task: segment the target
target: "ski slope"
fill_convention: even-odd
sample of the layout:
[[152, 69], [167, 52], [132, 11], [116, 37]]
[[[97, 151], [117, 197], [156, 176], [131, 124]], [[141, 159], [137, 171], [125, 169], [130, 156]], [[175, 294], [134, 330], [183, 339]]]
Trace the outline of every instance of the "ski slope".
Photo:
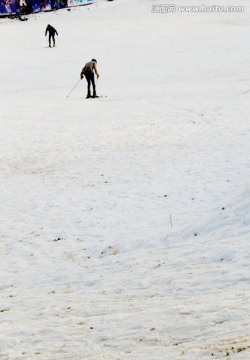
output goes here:
[[[158, 1], [140, 0], [98, 0], [92, 5], [30, 16], [28, 21], [0, 19], [1, 64], [0, 81], [0, 271], [0, 360], [128, 360], [157, 360], [250, 359], [250, 277], [249, 273], [250, 207], [250, 140], [249, 105], [250, 89], [249, 4], [242, 0], [245, 11], [240, 13], [152, 13], [152, 5]], [[66, 97], [78, 81], [82, 67], [93, 57], [97, 59], [97, 66], [100, 76], [96, 86], [99, 99], [86, 99], [86, 80], [82, 80], [71, 94]], [[50, 48], [44, 35], [47, 24], [54, 26], [59, 33], [55, 48]], [[204, 4], [198, 0], [189, 0], [185, 5]], [[224, 0], [224, 4], [239, 5], [230, 0]]]

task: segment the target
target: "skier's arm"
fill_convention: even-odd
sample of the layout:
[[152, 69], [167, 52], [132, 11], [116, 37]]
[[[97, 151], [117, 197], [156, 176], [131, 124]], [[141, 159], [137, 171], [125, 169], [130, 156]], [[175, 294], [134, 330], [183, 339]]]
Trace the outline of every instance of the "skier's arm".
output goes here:
[[80, 74], [80, 78], [83, 79], [84, 75], [84, 68], [83, 68]]
[[93, 68], [95, 73], [97, 77], [98, 79], [100, 75], [99, 73], [98, 73], [95, 63]]

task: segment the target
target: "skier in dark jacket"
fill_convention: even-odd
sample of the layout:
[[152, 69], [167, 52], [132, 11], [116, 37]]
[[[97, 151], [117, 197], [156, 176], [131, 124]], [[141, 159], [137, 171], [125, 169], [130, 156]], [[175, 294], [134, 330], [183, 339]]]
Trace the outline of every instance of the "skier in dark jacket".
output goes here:
[[58, 33], [55, 28], [50, 25], [47, 25], [46, 32], [45, 30], [45, 35], [46, 37], [48, 32], [49, 36], [49, 47], [51, 47], [51, 38], [53, 41], [53, 45], [55, 48], [55, 33], [58, 37]]
[[[94, 76], [96, 73], [97, 79], [98, 79], [100, 75], [99, 74], [96, 67], [97, 62], [96, 59], [92, 59], [91, 61], [86, 63], [80, 74], [81, 79], [85, 76], [86, 79], [88, 84], [87, 90], [88, 88], [87, 97], [87, 98], [94, 97], [92, 98], [98, 97], [96, 94], [95, 80]], [[93, 94], [91, 97], [91, 83], [92, 85], [93, 90]]]

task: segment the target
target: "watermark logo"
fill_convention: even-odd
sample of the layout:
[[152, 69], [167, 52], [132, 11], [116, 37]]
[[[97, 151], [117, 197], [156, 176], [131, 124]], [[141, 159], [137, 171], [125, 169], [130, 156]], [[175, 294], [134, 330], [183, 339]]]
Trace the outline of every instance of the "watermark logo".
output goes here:
[[170, 12], [175, 13], [176, 11], [176, 5], [174, 4], [154, 4], [156, 5], [152, 5], [152, 12], [155, 13], [172, 13]]
[[216, 5], [208, 6], [204, 5], [198, 6], [191, 6], [187, 5], [183, 6], [178, 6], [174, 4], [154, 4], [151, 11], [154, 13], [190, 13], [196, 12], [197, 13], [214, 13], [218, 12], [225, 13], [238, 13], [246, 11], [244, 6], [228, 6]]

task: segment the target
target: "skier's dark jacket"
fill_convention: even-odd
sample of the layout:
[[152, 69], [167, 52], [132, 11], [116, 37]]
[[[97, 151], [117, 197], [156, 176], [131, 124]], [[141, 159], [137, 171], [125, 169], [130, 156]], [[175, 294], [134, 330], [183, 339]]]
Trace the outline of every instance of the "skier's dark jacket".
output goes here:
[[47, 35], [47, 31], [48, 32], [50, 36], [54, 36], [55, 34], [58, 35], [58, 34], [55, 28], [50, 25], [48, 25], [46, 29], [45, 36]]

